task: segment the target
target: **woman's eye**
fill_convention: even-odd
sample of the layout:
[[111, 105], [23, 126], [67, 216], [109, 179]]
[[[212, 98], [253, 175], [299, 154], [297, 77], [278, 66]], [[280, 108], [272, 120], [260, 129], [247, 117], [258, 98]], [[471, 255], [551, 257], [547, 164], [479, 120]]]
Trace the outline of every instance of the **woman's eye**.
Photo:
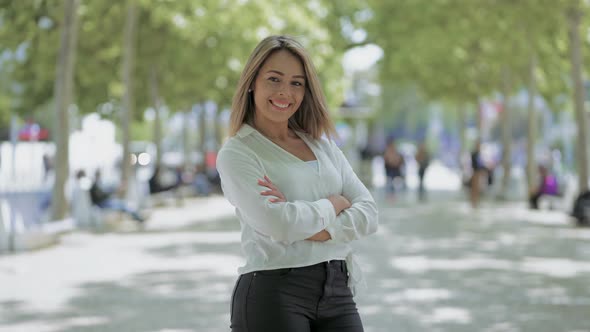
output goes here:
[[296, 81], [295, 80], [292, 84], [295, 86], [299, 86], [297, 87], [302, 86], [303, 86], [303, 83]]
[[279, 79], [275, 77], [271, 77], [267, 80], [269, 80], [273, 82], [279, 82]]

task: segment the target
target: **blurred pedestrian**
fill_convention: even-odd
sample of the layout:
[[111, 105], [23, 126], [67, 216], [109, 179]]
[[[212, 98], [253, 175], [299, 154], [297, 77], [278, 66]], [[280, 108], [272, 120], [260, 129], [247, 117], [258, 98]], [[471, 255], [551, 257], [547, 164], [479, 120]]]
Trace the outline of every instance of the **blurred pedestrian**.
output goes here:
[[386, 191], [389, 193], [395, 193], [396, 182], [401, 182], [402, 188], [405, 188], [405, 184], [404, 171], [405, 162], [403, 156], [399, 152], [396, 145], [395, 140], [391, 139], [388, 143], [385, 150], [383, 155], [386, 178]]
[[471, 161], [472, 175], [469, 183], [470, 185], [470, 199], [472, 207], [476, 208], [479, 205], [480, 195], [484, 185], [483, 181], [487, 181], [487, 170], [481, 156], [481, 144], [480, 140], [477, 140], [471, 153]]
[[160, 166], [156, 166], [152, 175], [149, 181], [149, 186], [150, 194], [154, 194], [167, 191], [175, 190], [179, 188], [182, 183], [182, 174], [177, 170], [174, 171], [174, 181], [170, 183], [166, 184], [162, 184], [161, 178], [162, 174]]
[[208, 196], [211, 191], [211, 185], [208, 177], [207, 176], [203, 167], [197, 164], [194, 169], [194, 176], [192, 181], [192, 185], [194, 190], [197, 195], [202, 196]]
[[318, 77], [308, 54], [295, 39], [284, 36], [272, 36], [265, 39], [257, 46], [245, 65], [233, 101], [229, 138], [218, 154], [217, 165], [225, 197], [235, 206], [242, 230], [242, 247], [247, 263], [239, 269], [240, 276], [232, 296], [231, 317], [231, 331], [310, 331], [337, 331], [350, 332], [363, 331], [362, 323], [352, 295], [359, 285], [360, 272], [353, 258], [350, 243], [375, 232], [377, 227], [377, 207], [370, 193], [358, 178], [332, 138], [335, 134]]
[[538, 202], [541, 197], [545, 195], [550, 196], [559, 196], [559, 191], [558, 182], [556, 176], [550, 172], [549, 172], [548, 168], [542, 165], [538, 166], [539, 177], [540, 181], [538, 186], [529, 194], [529, 205], [531, 209], [538, 209], [539, 207]]
[[53, 161], [51, 157], [46, 153], [44, 153], [42, 157], [43, 168], [44, 172], [43, 177], [43, 181], [46, 181], [50, 173], [53, 168]]
[[86, 175], [85, 170], [76, 170], [75, 175], [76, 181], [75, 181], [72, 192], [71, 209], [72, 216], [74, 219], [78, 227], [82, 227], [97, 226], [93, 214], [91, 196], [90, 198], [89, 189], [91, 188], [92, 182]]
[[[138, 210], [133, 208], [123, 200], [118, 199], [114, 197], [115, 192], [106, 190], [102, 188], [100, 169], [95, 172], [95, 177], [90, 190], [90, 195], [92, 203], [102, 209], [118, 211], [123, 212], [131, 216], [136, 221], [141, 224], [143, 224], [145, 220]], [[124, 188], [124, 185], [120, 186]]]
[[418, 177], [419, 181], [418, 192], [420, 201], [425, 199], [425, 191], [424, 180], [425, 174], [430, 162], [430, 156], [426, 146], [425, 142], [421, 142], [419, 146], [417, 151], [415, 155], [415, 159], [418, 165]]

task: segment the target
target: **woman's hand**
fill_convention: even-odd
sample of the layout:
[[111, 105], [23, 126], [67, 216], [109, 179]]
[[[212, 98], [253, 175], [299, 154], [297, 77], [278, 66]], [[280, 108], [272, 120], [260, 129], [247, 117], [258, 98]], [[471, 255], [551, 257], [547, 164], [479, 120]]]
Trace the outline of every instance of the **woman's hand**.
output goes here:
[[[260, 193], [263, 196], [275, 196], [275, 198], [270, 198], [269, 201], [274, 203], [287, 201], [284, 195], [272, 182], [265, 174], [264, 179], [258, 179], [258, 184], [265, 187], [269, 189]], [[341, 195], [333, 195], [327, 198], [333, 205], [337, 215], [343, 210], [349, 208], [351, 205], [350, 201]], [[306, 239], [307, 240], [322, 242], [332, 239], [330, 233], [325, 230], [323, 230]]]
[[332, 195], [328, 197], [328, 199], [332, 204], [334, 207], [336, 214], [337, 215], [344, 210], [351, 207], [351, 203], [348, 199], [341, 195]]
[[[351, 204], [348, 199], [341, 195], [332, 195], [327, 198], [333, 205], [337, 215], [344, 210], [350, 208]], [[307, 240], [323, 242], [331, 239], [331, 235], [327, 230], [323, 230], [306, 239]]]
[[306, 239], [307, 240], [322, 242], [332, 239], [330, 233], [325, 230], [323, 230]]
[[259, 185], [269, 188], [269, 190], [259, 193], [263, 196], [275, 196], [275, 198], [270, 198], [269, 201], [273, 203], [283, 202], [287, 201], [285, 197], [281, 191], [273, 184], [269, 178], [268, 178], [265, 174], [264, 179], [259, 179], [258, 182]]

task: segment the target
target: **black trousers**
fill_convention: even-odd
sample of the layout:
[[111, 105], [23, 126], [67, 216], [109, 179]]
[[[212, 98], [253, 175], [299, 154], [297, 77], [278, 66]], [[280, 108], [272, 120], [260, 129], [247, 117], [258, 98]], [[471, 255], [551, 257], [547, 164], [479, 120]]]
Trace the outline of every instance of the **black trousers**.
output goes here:
[[347, 285], [348, 275], [345, 261], [336, 260], [299, 268], [290, 268], [251, 272], [240, 276], [233, 291], [231, 303], [231, 332], [320, 332], [332, 331], [345, 332], [363, 332], [363, 326], [350, 290]]

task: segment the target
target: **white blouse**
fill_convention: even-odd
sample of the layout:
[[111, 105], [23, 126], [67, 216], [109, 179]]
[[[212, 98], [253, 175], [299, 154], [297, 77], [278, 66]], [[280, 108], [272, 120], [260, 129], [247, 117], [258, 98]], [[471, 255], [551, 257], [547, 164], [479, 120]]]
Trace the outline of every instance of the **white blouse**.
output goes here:
[[[317, 166], [308, 164], [271, 141], [248, 124], [244, 124], [235, 136], [228, 139], [218, 154], [217, 165], [224, 195], [235, 208], [242, 229], [241, 244], [247, 263], [237, 271], [241, 274], [253, 271], [306, 266], [330, 260], [345, 259], [349, 272], [349, 285], [355, 294], [359, 285], [363, 286], [361, 273], [353, 257], [350, 242], [376, 232], [378, 223], [377, 205], [370, 193], [354, 172], [342, 152], [333, 141], [325, 139], [315, 140], [304, 133], [296, 132], [316, 155]], [[285, 196], [288, 202], [271, 203], [269, 197], [259, 194], [269, 188], [258, 185], [257, 180], [263, 178], [266, 174]], [[327, 196], [341, 194], [353, 205], [336, 216], [334, 208]], [[324, 229], [330, 233], [332, 239], [324, 242], [304, 240]]]

